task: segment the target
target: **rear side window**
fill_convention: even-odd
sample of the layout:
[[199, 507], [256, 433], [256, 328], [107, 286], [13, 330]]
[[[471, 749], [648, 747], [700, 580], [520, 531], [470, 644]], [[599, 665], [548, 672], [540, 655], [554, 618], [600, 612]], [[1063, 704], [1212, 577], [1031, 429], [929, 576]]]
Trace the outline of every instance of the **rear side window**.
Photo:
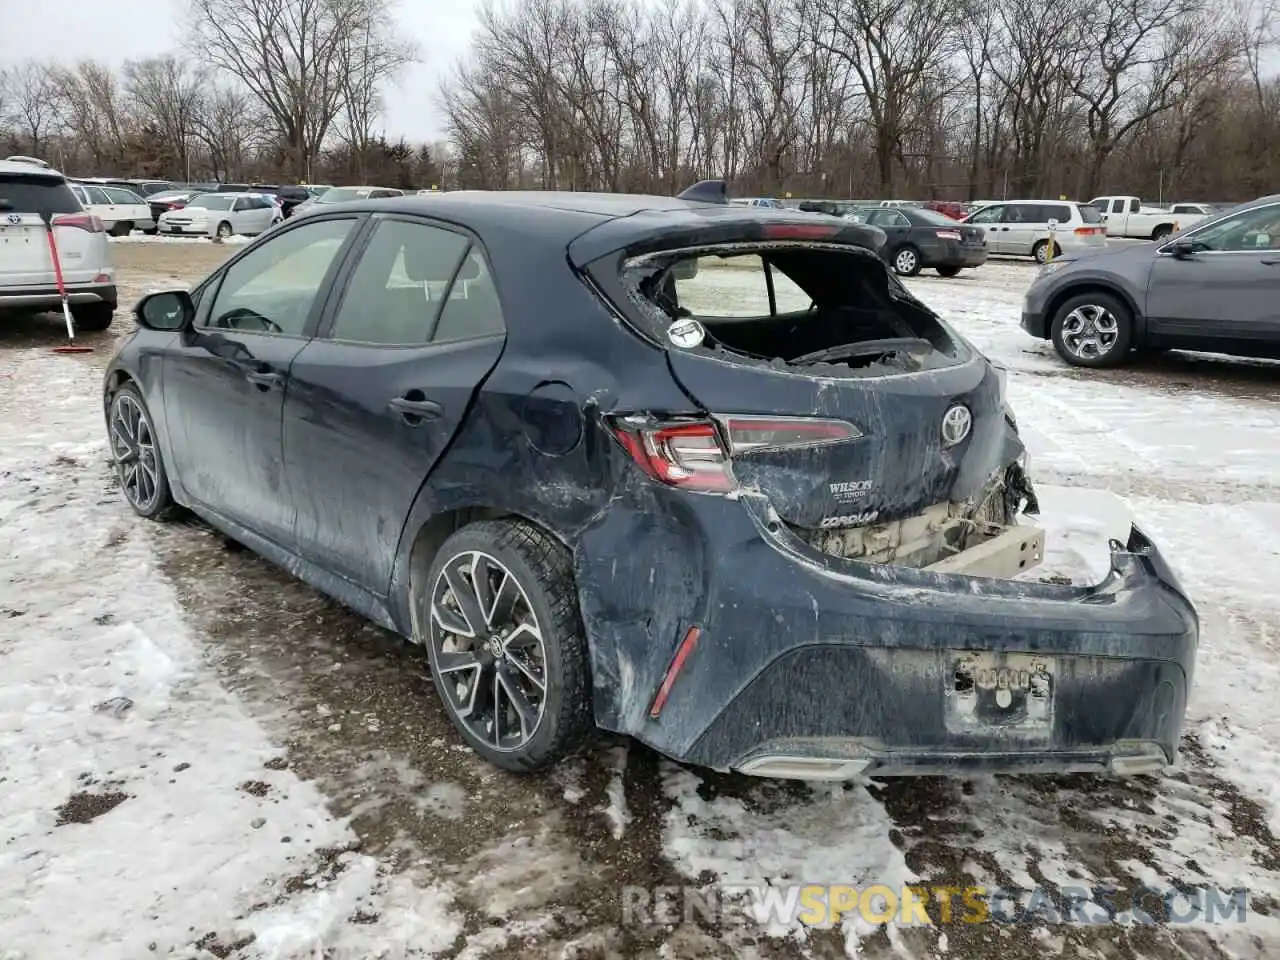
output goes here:
[[470, 243], [466, 236], [424, 223], [395, 220], [379, 221], [348, 283], [331, 331], [332, 339], [383, 345], [421, 345], [432, 338], [441, 307]]
[[674, 276], [674, 289], [679, 305], [700, 316], [754, 318], [806, 310], [812, 300], [793, 281], [776, 270], [772, 271], [774, 297], [771, 303], [765, 262], [758, 253], [723, 258], [706, 258], [698, 263], [697, 275], [685, 278]]
[[140, 204], [144, 202], [140, 197], [128, 190], [117, 188], [112, 188], [108, 187], [103, 189], [111, 202], [118, 204]]
[[1065, 205], [1045, 205], [1040, 209], [1045, 223], [1050, 219], [1056, 220], [1060, 223], [1066, 223], [1072, 220], [1072, 207]]
[[1078, 204], [1077, 209], [1083, 222], [1087, 224], [1099, 224], [1103, 222], [1101, 213], [1095, 206], [1088, 204]]
[[80, 212], [83, 208], [64, 179], [54, 177], [24, 174], [0, 173], [0, 212], [52, 214]]

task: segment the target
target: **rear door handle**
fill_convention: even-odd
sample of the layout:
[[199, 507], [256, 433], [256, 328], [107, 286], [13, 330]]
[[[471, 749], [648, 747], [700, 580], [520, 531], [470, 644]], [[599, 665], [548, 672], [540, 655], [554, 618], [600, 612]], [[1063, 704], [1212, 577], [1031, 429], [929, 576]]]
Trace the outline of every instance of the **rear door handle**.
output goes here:
[[392, 399], [388, 404], [389, 409], [397, 413], [407, 423], [411, 425], [417, 425], [427, 420], [434, 420], [444, 415], [444, 409], [440, 404], [425, 398], [420, 391], [415, 390], [402, 397]]
[[269, 390], [273, 387], [281, 385], [284, 379], [282, 374], [272, 371], [252, 371], [245, 374], [246, 380], [253, 384], [260, 390], [265, 392]]
[[1262, 259], [1260, 262], [1264, 265], [1272, 266], [1273, 265], [1280, 265], [1280, 259]]

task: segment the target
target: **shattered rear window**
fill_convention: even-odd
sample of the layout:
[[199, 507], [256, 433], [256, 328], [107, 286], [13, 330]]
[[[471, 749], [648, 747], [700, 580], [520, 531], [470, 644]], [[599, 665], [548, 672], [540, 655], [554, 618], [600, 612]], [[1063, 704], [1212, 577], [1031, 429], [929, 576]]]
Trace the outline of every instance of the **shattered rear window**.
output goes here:
[[686, 249], [634, 257], [623, 262], [621, 284], [627, 298], [624, 313], [642, 332], [671, 348], [711, 351], [730, 359], [834, 376], [858, 376], [931, 370], [953, 365], [967, 355], [960, 342], [930, 310], [909, 294], [877, 257], [860, 248], [831, 243], [783, 242]]

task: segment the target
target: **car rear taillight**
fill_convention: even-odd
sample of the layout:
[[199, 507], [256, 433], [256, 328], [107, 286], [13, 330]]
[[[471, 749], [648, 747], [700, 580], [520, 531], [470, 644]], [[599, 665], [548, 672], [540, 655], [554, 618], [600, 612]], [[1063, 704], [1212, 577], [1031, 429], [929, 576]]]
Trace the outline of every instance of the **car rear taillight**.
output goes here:
[[775, 240], [790, 239], [800, 240], [829, 238], [836, 235], [840, 231], [839, 227], [820, 224], [783, 224], [766, 224], [762, 229], [763, 238]]
[[51, 219], [51, 225], [59, 227], [69, 227], [86, 230], [91, 233], [101, 233], [106, 231], [102, 220], [95, 215], [84, 213], [77, 214], [56, 214]]
[[1104, 228], [1098, 227], [1076, 227], [1073, 231], [1074, 234], [1080, 236], [1087, 236], [1099, 234], [1104, 232]]
[[962, 239], [962, 235], [959, 231], [944, 229], [940, 229], [935, 231], [937, 238], [943, 240], [952, 240], [959, 241]]
[[784, 449], [856, 439], [862, 436], [861, 431], [848, 422], [813, 418], [780, 418], [728, 415], [703, 420], [659, 421], [643, 417], [622, 417], [612, 423], [615, 435], [631, 457], [648, 475], [668, 485], [704, 492], [728, 492], [736, 487], [731, 465], [732, 458], [759, 451]]

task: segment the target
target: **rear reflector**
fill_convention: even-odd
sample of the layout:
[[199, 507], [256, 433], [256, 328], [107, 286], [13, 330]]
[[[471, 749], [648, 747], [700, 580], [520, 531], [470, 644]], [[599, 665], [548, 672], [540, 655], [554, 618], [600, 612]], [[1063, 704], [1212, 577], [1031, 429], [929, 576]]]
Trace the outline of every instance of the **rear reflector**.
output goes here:
[[102, 220], [95, 215], [84, 213], [77, 214], [56, 214], [51, 219], [51, 224], [56, 227], [68, 227], [82, 229], [92, 233], [98, 233], [105, 232], [105, 227]]
[[767, 239], [818, 239], [831, 237], [839, 233], [840, 227], [819, 224], [767, 224], [762, 228], [763, 236]]
[[696, 647], [701, 634], [700, 628], [695, 626], [687, 631], [676, 652], [650, 707], [649, 715], [651, 719], [657, 720], [666, 702], [677, 678], [688, 658], [693, 652]]
[[959, 231], [941, 229], [936, 231], [937, 239], [961, 241], [962, 235]]
[[664, 421], [643, 417], [622, 417], [613, 422], [614, 433], [633, 460], [650, 476], [668, 485], [709, 493], [723, 493], [737, 488], [731, 467], [731, 458], [759, 451], [784, 449], [857, 439], [863, 435], [858, 428], [844, 421], [823, 419], [724, 415], [705, 420]]

